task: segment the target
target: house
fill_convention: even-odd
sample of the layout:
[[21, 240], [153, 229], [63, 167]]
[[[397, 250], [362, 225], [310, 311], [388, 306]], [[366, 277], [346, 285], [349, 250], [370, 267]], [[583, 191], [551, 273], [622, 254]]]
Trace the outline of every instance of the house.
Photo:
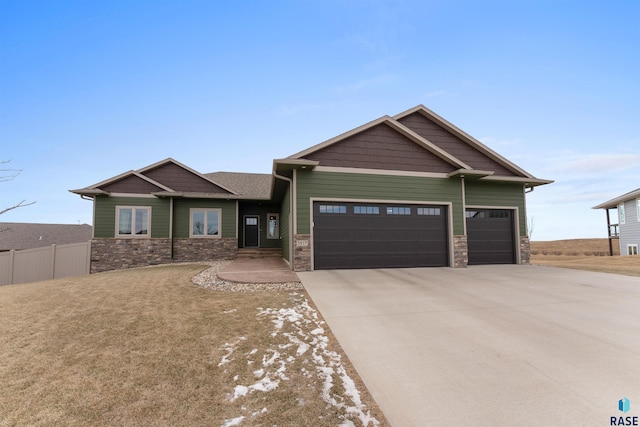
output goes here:
[[529, 263], [529, 247], [526, 228], [525, 194], [538, 186], [553, 182], [536, 178], [420, 104], [395, 116], [385, 116], [288, 157], [274, 160], [272, 175], [223, 172], [202, 174], [170, 158], [72, 192], [94, 201], [94, 237], [92, 245], [92, 272], [175, 261], [198, 261], [210, 259], [233, 259], [241, 248], [278, 248], [293, 270], [435, 266], [464, 267], [469, 264]]
[[[610, 254], [613, 255], [612, 244], [612, 239], [619, 238], [620, 252], [621, 255], [638, 255], [638, 247], [640, 243], [640, 189], [637, 189], [612, 199], [596, 206], [592, 209], [606, 209], [609, 242], [610, 246]], [[611, 223], [610, 209], [617, 209], [618, 224]]]
[[2, 222], [0, 225], [0, 252], [45, 247], [53, 244], [60, 245], [87, 242], [92, 239], [92, 226], [85, 224], [50, 224], [28, 223], [16, 223]]

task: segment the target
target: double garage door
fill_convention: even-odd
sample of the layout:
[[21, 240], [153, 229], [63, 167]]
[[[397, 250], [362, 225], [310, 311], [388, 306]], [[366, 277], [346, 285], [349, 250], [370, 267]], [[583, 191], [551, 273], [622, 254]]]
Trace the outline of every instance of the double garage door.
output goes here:
[[366, 203], [314, 202], [313, 212], [314, 269], [369, 268], [448, 266], [447, 206], [442, 206]]
[[[374, 203], [313, 202], [313, 242], [314, 269], [375, 268], [419, 267], [440, 267], [449, 265], [448, 206]], [[515, 263], [515, 258], [512, 210], [467, 210], [467, 224], [469, 264]]]

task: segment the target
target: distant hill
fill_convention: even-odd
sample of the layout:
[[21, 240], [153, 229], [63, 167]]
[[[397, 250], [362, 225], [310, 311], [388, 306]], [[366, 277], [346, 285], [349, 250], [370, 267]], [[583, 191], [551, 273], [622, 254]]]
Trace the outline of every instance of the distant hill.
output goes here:
[[[531, 253], [533, 256], [540, 255], [555, 255], [578, 256], [582, 255], [591, 256], [609, 256], [609, 243], [607, 238], [588, 238], [584, 239], [573, 239], [549, 241], [531, 241]], [[619, 243], [618, 239], [613, 239], [613, 251], [614, 255], [619, 255]]]

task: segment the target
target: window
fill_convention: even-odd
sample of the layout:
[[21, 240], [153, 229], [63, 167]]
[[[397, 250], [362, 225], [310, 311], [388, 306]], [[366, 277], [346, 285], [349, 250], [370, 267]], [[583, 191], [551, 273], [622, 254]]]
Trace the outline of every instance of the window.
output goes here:
[[411, 208], [409, 207], [387, 207], [387, 212], [386, 210], [387, 215], [411, 215]]
[[417, 209], [417, 214], [419, 215], [436, 216], [440, 216], [441, 214], [441, 208], [437, 207], [420, 207], [418, 208]]
[[212, 237], [217, 238], [221, 237], [220, 233], [221, 215], [221, 209], [204, 209], [192, 208], [190, 211], [190, 237]]
[[637, 207], [636, 211], [637, 217], [637, 221], [639, 221], [640, 223], [640, 199], [637, 199], [636, 202]]
[[151, 207], [124, 207], [116, 206], [116, 237], [150, 237], [150, 227]]
[[638, 245], [636, 244], [628, 244], [627, 247], [627, 254], [630, 255], [638, 255]]
[[621, 224], [625, 224], [625, 207], [624, 203], [622, 203], [618, 205], [619, 223]]
[[338, 214], [346, 214], [346, 205], [326, 205], [323, 204], [319, 205], [319, 213], [324, 213], [331, 214], [329, 213]]
[[279, 228], [279, 213], [268, 213], [267, 216], [268, 220], [267, 239], [280, 239]]
[[379, 207], [377, 206], [354, 206], [354, 214], [373, 214], [375, 215], [379, 214]]

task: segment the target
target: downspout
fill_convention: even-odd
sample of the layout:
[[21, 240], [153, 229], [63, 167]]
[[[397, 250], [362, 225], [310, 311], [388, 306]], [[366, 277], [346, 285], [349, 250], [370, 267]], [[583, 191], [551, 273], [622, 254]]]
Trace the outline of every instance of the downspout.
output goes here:
[[173, 225], [174, 201], [174, 200], [173, 196], [169, 198], [170, 202], [169, 223], [170, 248], [170, 256], [173, 261], [174, 258], [174, 246]]
[[290, 200], [288, 224], [289, 232], [289, 257], [290, 265], [292, 270], [294, 269], [293, 248], [293, 230], [292, 226], [293, 218], [293, 202], [294, 204], [293, 195], [293, 182], [291, 178], [277, 174], [274, 169], [273, 176], [278, 179], [288, 182], [290, 191]]

